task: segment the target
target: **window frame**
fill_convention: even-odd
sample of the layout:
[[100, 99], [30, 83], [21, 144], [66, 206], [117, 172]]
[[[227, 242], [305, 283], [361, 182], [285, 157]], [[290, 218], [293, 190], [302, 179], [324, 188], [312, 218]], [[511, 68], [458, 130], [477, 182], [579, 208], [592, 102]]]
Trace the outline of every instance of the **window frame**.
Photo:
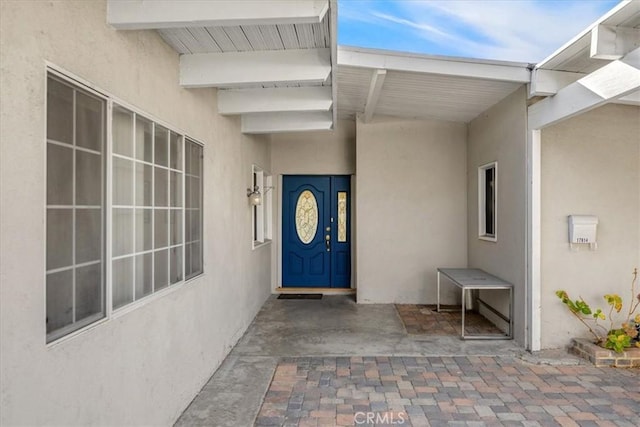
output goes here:
[[256, 249], [260, 247], [271, 243], [273, 238], [273, 177], [269, 172], [254, 164], [252, 165], [251, 188], [257, 187], [262, 197], [262, 202], [260, 205], [252, 206], [252, 248]]
[[[71, 87], [88, 93], [101, 99], [105, 104], [104, 130], [102, 178], [103, 197], [102, 214], [103, 220], [101, 232], [103, 237], [102, 246], [102, 260], [103, 266], [102, 281], [103, 305], [104, 315], [66, 333], [64, 327], [59, 329], [60, 333], [49, 340], [50, 334], [46, 333], [46, 322], [43, 326], [45, 344], [47, 348], [59, 345], [101, 325], [107, 323], [156, 300], [183, 288], [185, 284], [193, 281], [205, 275], [204, 258], [204, 144], [180, 129], [162, 120], [99, 88], [82, 78], [52, 63], [45, 61], [44, 72], [44, 111], [43, 140], [45, 144], [43, 164], [44, 176], [44, 189], [48, 186], [47, 171], [49, 166], [47, 158], [48, 136], [47, 132], [48, 116], [48, 79], [52, 77]], [[113, 282], [112, 265], [114, 258], [112, 254], [113, 244], [113, 220], [112, 216], [113, 204], [113, 137], [112, 126], [114, 104], [120, 106], [157, 124], [178, 135], [182, 144], [182, 219], [181, 223], [182, 233], [182, 280], [116, 309], [113, 306]], [[201, 240], [200, 259], [200, 272], [187, 278], [185, 266], [185, 250], [186, 244], [185, 233], [186, 219], [185, 192], [186, 188], [185, 171], [185, 149], [187, 140], [198, 145], [202, 149], [200, 195], [200, 236]], [[43, 289], [44, 299], [43, 310], [45, 320], [47, 315], [47, 287], [46, 282], [47, 270], [46, 266], [47, 252], [47, 226], [46, 222], [48, 205], [45, 195], [43, 212], [45, 220], [44, 231], [43, 258], [45, 262], [43, 273]], [[170, 201], [166, 209], [170, 209]]]
[[[498, 162], [494, 161], [478, 167], [478, 239], [497, 243], [498, 236], [497, 232], [498, 186]], [[492, 215], [492, 221], [493, 233], [487, 233], [487, 218], [488, 214], [487, 209], [487, 171], [493, 169], [493, 189], [491, 195], [493, 199], [491, 205], [493, 210]]]

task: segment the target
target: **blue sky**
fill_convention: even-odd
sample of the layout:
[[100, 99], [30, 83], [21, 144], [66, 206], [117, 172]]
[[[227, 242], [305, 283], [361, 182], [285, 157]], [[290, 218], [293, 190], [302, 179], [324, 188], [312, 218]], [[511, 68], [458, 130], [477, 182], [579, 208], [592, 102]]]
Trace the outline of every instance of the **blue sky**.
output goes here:
[[536, 63], [545, 58], [617, 4], [618, 0], [413, 0], [338, 0], [338, 45], [363, 47], [429, 54], [526, 62]]

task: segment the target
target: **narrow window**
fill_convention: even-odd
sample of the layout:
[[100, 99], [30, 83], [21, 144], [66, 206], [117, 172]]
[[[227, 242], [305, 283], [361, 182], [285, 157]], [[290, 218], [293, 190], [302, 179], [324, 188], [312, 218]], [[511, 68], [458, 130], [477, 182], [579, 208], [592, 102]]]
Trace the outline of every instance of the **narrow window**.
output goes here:
[[268, 173], [254, 164], [252, 174], [253, 187], [259, 190], [261, 197], [261, 203], [253, 207], [253, 213], [252, 217], [253, 223], [253, 246], [254, 248], [271, 241], [272, 237], [272, 191], [273, 187], [272, 182], [272, 176]]
[[497, 241], [497, 234], [496, 229], [497, 223], [496, 219], [497, 207], [497, 161], [492, 163], [479, 167], [478, 173], [479, 185], [479, 238], [486, 240]]
[[185, 239], [186, 244], [185, 251], [185, 278], [188, 279], [197, 276], [203, 272], [203, 253], [202, 249], [203, 235], [203, 210], [202, 206], [203, 194], [203, 165], [203, 149], [201, 145], [186, 137], [185, 148]]
[[47, 81], [47, 149], [46, 250], [46, 341], [50, 342], [105, 317], [104, 244], [104, 168], [106, 101], [96, 94], [49, 74]]

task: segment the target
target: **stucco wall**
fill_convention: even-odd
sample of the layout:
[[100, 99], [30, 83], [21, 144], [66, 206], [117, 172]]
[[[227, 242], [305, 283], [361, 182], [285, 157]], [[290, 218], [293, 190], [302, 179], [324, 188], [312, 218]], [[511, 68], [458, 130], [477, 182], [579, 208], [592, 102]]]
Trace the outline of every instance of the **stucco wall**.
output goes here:
[[[242, 334], [269, 293], [270, 254], [267, 249], [251, 250], [251, 211], [247, 204], [245, 190], [250, 184], [252, 162], [270, 168], [269, 140], [240, 135], [238, 120], [217, 116], [215, 90], [182, 90], [178, 84], [178, 55], [154, 32], [119, 32], [107, 26], [105, 1], [1, 1], [0, 6], [1, 127], [0, 256], [1, 409], [0, 425], [171, 425]], [[204, 230], [204, 275], [157, 299], [50, 348], [45, 345], [44, 223], [45, 185], [45, 59], [65, 69], [205, 143]]]
[[[524, 345], [525, 329], [526, 233], [526, 89], [522, 87], [472, 121], [468, 128], [468, 154], [467, 158], [468, 190], [468, 255], [469, 267], [482, 269], [514, 284], [514, 336], [517, 341]], [[478, 167], [494, 161], [498, 161], [497, 184], [497, 242], [492, 242], [478, 239]], [[508, 314], [508, 292], [486, 291], [480, 296], [504, 314]]]
[[[357, 240], [358, 251], [357, 270], [358, 303], [436, 303], [436, 267], [466, 267], [466, 124], [437, 121], [406, 121], [381, 117], [367, 123], [357, 122], [356, 162], [357, 166], [356, 222], [358, 227]], [[454, 303], [455, 290], [444, 289], [444, 302]]]
[[[282, 221], [281, 216], [281, 181], [282, 175], [351, 175], [355, 174], [356, 127], [353, 121], [339, 120], [333, 131], [299, 132], [276, 134], [271, 135], [271, 169], [276, 185], [273, 207], [274, 229], [273, 243], [271, 248], [273, 261], [272, 268], [272, 290], [281, 285], [281, 246], [280, 242]], [[356, 225], [354, 221], [355, 205], [352, 198], [351, 226], [352, 246], [352, 266], [355, 266], [356, 249], [355, 245]], [[355, 196], [355, 186], [352, 180], [351, 195]], [[352, 268], [352, 277], [356, 275], [355, 268]]]
[[[542, 307], [541, 342], [542, 348], [565, 347], [573, 336], [590, 336], [583, 326], [567, 312], [555, 295], [555, 290], [564, 289], [575, 299], [581, 297], [594, 306], [605, 308], [604, 293], [619, 293], [627, 305], [630, 298], [631, 273], [634, 267], [640, 267], [640, 108], [621, 105], [608, 105], [542, 130], [542, 213], [542, 248], [541, 297]], [[569, 248], [567, 216], [573, 214], [596, 214], [600, 221], [597, 231], [598, 248], [594, 252], [584, 248], [574, 251]], [[635, 291], [640, 292], [640, 284]]]
[[355, 173], [355, 157], [356, 127], [353, 121], [339, 120], [334, 131], [300, 132], [276, 134], [271, 136], [271, 157], [273, 174], [300, 174], [351, 175]]

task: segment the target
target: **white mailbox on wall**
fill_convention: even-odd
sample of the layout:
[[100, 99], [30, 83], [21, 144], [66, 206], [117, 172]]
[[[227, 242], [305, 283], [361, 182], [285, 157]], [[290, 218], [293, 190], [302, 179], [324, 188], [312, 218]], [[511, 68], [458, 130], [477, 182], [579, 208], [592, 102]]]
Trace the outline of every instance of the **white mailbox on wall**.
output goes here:
[[596, 249], [597, 242], [596, 238], [597, 234], [598, 217], [591, 215], [569, 215], [569, 239], [570, 245], [573, 249], [578, 244], [589, 244], [591, 250]]

